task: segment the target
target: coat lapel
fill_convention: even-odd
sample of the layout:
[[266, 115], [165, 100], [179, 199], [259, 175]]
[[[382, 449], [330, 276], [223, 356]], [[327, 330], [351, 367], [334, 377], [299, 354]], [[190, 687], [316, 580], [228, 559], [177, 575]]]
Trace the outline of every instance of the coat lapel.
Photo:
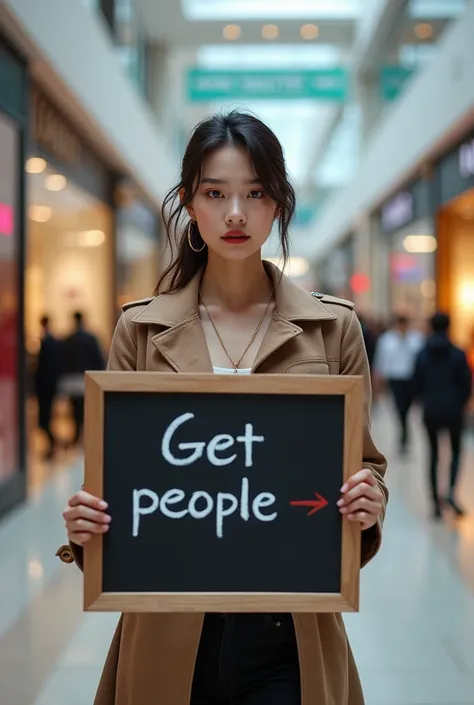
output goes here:
[[252, 371], [255, 372], [260, 365], [271, 356], [274, 352], [280, 348], [286, 343], [303, 332], [301, 327], [290, 322], [279, 315], [276, 309], [274, 313], [255, 359]]
[[158, 296], [136, 316], [132, 319], [133, 323], [159, 326], [162, 330], [152, 337], [152, 343], [175, 371], [180, 372], [197, 373], [201, 372], [212, 373], [213, 369], [202, 325], [199, 316], [198, 301], [200, 284], [202, 272], [199, 272], [184, 289], [175, 293]]
[[331, 312], [317, 299], [312, 297], [310, 293], [302, 289], [293, 283], [285, 276], [281, 276], [280, 271], [273, 265], [264, 260], [264, 267], [273, 283], [275, 294], [275, 307], [274, 314], [256, 358], [253, 369], [254, 371], [275, 352], [285, 344], [302, 333], [303, 329], [297, 322], [310, 321], [323, 321], [336, 319], [335, 315]]
[[[213, 369], [203, 329], [199, 315], [198, 301], [202, 272], [199, 272], [186, 288], [176, 293], [158, 296], [131, 320], [137, 324], [156, 325], [162, 329], [152, 337], [152, 343], [176, 372], [200, 373], [212, 373]], [[302, 333], [303, 329], [297, 323], [304, 321], [322, 321], [333, 320], [337, 317], [308, 292], [295, 285], [273, 265], [264, 261], [265, 270], [273, 283], [275, 294], [275, 310], [254, 363], [254, 370], [287, 342]]]
[[162, 355], [177, 372], [200, 373], [198, 372], [213, 373], [213, 368], [201, 321], [198, 314], [191, 318], [184, 321], [181, 325], [170, 328], [152, 338], [152, 342]]

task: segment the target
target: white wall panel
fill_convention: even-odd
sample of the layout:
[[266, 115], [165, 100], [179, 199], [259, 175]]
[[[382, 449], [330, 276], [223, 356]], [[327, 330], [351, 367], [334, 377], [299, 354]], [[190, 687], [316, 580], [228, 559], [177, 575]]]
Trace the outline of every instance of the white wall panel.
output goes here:
[[358, 215], [374, 208], [392, 191], [396, 188], [427, 159], [434, 156], [460, 136], [469, 125], [474, 123], [474, 3], [471, 3], [466, 14], [448, 30], [440, 45], [438, 53], [432, 62], [419, 74], [412, 79], [405, 92], [375, 131], [368, 145], [357, 173], [351, 183], [337, 193], [327, 205], [320, 219], [311, 229], [313, 256], [318, 257], [337, 242], [356, 222]]
[[354, 51], [354, 63], [357, 70], [363, 66], [367, 58], [371, 56], [376, 45], [380, 40], [380, 31], [384, 29], [385, 21], [389, 21], [399, 9], [404, 0], [365, 0], [361, 5], [361, 16], [357, 23]]

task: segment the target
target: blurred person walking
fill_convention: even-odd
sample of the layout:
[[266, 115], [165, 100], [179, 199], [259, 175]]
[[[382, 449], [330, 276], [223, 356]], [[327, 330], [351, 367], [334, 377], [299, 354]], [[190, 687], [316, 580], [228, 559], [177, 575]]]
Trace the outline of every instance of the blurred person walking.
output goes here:
[[471, 395], [472, 377], [466, 354], [452, 343], [449, 337], [450, 320], [448, 315], [438, 312], [430, 320], [431, 333], [417, 358], [413, 380], [413, 396], [420, 400], [423, 408], [423, 417], [429, 443], [429, 470], [434, 516], [438, 519], [441, 515], [441, 505], [438, 492], [438, 445], [440, 432], [447, 430], [450, 437], [452, 453], [448, 495], [444, 501], [459, 517], [465, 513], [455, 500], [455, 491], [460, 466], [461, 448], [466, 406]]
[[377, 387], [380, 382], [388, 384], [393, 398], [400, 426], [400, 432], [399, 447], [402, 454], [407, 452], [409, 444], [408, 415], [412, 400], [412, 379], [416, 358], [423, 344], [423, 335], [419, 332], [410, 328], [410, 319], [403, 314], [396, 317], [392, 328], [381, 335], [377, 343], [374, 362], [374, 372], [378, 382]]
[[64, 394], [69, 397], [72, 409], [74, 425], [74, 434], [70, 445], [76, 445], [82, 436], [84, 421], [84, 404], [85, 386], [84, 373], [89, 370], [103, 370], [106, 366], [97, 337], [85, 329], [83, 314], [77, 311], [73, 315], [74, 332], [64, 340], [62, 350], [64, 375], [61, 381], [61, 389]]
[[48, 440], [48, 447], [44, 455], [45, 459], [49, 460], [53, 458], [57, 445], [57, 441], [53, 433], [51, 426], [54, 403], [58, 389], [58, 383], [61, 372], [60, 342], [52, 334], [50, 328], [50, 320], [48, 316], [43, 316], [40, 321], [42, 329], [42, 335], [35, 376], [35, 388], [38, 405], [38, 426], [45, 433]]

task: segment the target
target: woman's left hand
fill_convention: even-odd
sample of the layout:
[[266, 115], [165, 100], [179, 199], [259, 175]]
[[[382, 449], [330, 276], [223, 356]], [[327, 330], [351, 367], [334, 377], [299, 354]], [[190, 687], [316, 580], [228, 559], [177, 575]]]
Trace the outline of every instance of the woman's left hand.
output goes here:
[[341, 489], [341, 498], [337, 503], [341, 513], [351, 521], [356, 521], [361, 523], [363, 530], [369, 529], [376, 524], [383, 511], [384, 501], [384, 497], [372, 472], [368, 469], [364, 469], [354, 475], [345, 483]]

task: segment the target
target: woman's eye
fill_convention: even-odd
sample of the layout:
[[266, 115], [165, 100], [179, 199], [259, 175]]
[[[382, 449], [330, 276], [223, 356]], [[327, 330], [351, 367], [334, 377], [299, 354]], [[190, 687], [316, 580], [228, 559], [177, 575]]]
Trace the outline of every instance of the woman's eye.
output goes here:
[[260, 199], [264, 197], [264, 192], [261, 190], [254, 190], [250, 192], [250, 198], [255, 199]]
[[222, 193], [218, 190], [212, 190], [207, 192], [207, 196], [212, 199], [216, 199], [221, 197], [222, 195]]

